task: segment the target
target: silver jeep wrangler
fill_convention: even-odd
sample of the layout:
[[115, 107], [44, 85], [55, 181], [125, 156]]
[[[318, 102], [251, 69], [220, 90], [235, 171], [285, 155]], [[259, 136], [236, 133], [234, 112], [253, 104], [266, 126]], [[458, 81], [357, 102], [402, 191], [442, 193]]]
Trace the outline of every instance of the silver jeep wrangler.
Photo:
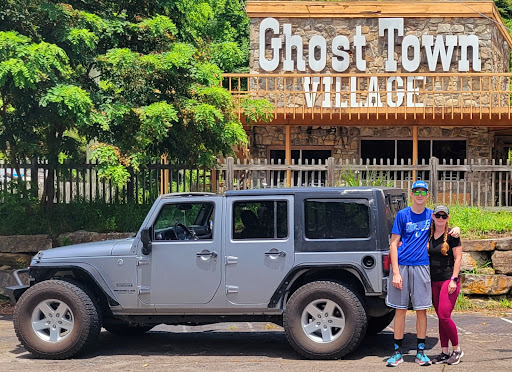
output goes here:
[[126, 335], [140, 334], [161, 323], [195, 325], [234, 321], [265, 321], [282, 325], [293, 348], [304, 357], [318, 359], [340, 358], [355, 349], [367, 333], [378, 333], [390, 323], [394, 314], [384, 303], [389, 269], [389, 237], [395, 213], [406, 205], [406, 195], [402, 189], [369, 187], [351, 188], [322, 188], [268, 189], [228, 192], [224, 195], [201, 193], [183, 193], [164, 195], [156, 200], [135, 238], [74, 245], [41, 251], [35, 255], [28, 269], [30, 284], [6, 288], [15, 303], [14, 327], [20, 341], [35, 357], [59, 359], [68, 358], [94, 347], [102, 326], [111, 333]]

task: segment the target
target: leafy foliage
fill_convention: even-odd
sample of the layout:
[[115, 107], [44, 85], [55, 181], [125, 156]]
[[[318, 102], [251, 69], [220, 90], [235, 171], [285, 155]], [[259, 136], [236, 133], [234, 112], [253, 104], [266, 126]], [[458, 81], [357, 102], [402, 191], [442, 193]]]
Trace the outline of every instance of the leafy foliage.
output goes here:
[[[249, 22], [240, 0], [116, 0], [109, 2], [98, 0], [40, 0], [4, 0], [0, 6], [0, 148], [13, 162], [32, 156], [47, 157], [50, 169], [57, 167], [60, 152], [75, 157], [78, 148], [88, 141], [96, 142], [94, 149], [103, 176], [120, 185], [128, 180], [127, 174], [145, 161], [167, 154], [168, 160], [198, 165], [211, 164], [217, 156], [231, 154], [235, 145], [247, 143], [246, 135], [235, 112], [231, 96], [222, 86], [222, 73], [246, 69], [249, 49], [248, 31]], [[247, 100], [246, 111], [251, 120], [266, 116], [269, 106], [260, 102]], [[51, 204], [53, 180], [48, 180], [45, 201]], [[83, 141], [62, 140], [68, 138], [77, 139], [77, 134]]]

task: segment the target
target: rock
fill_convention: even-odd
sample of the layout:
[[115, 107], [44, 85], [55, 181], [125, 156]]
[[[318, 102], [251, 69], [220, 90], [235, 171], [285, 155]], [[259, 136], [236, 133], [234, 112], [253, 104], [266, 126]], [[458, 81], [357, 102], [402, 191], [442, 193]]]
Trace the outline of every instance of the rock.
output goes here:
[[493, 267], [497, 273], [509, 275], [512, 274], [512, 251], [495, 251], [491, 257]]
[[462, 259], [460, 271], [470, 271], [482, 266], [486, 263], [489, 259], [486, 252], [462, 252]]
[[[5, 288], [9, 286], [19, 285], [18, 284], [12, 274], [12, 271], [8, 271], [0, 270], [0, 294], [5, 295], [6, 295]], [[23, 273], [19, 275], [21, 280], [23, 284], [28, 284], [28, 275], [27, 273]]]
[[62, 234], [57, 237], [57, 241], [60, 246], [64, 246], [68, 245], [99, 241], [105, 240], [120, 239], [136, 236], [136, 233], [101, 233], [84, 231], [80, 230], [80, 231]]
[[8, 266], [12, 269], [18, 269], [28, 267], [30, 263], [33, 256], [32, 254], [7, 253], [0, 253], [0, 266]]
[[463, 241], [462, 244], [462, 248], [464, 252], [472, 252], [491, 251], [495, 250], [497, 244], [495, 239], [481, 239], [479, 240], [471, 240]]
[[36, 253], [41, 250], [44, 250], [52, 248], [52, 242], [51, 238], [47, 235], [14, 235], [12, 236], [0, 236], [0, 252], [11, 253]]
[[512, 286], [512, 277], [504, 275], [484, 275], [463, 273], [461, 276], [461, 290], [463, 294], [493, 295], [498, 295], [507, 294], [510, 290]]
[[499, 238], [501, 239], [496, 239], [496, 250], [505, 251], [512, 251], [512, 238]]

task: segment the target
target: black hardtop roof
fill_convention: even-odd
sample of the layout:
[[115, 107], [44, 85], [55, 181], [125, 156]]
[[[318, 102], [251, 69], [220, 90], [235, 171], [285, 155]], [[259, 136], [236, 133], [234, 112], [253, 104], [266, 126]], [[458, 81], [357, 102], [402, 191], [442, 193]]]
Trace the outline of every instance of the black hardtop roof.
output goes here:
[[[233, 190], [225, 192], [225, 196], [257, 196], [278, 195], [315, 194], [321, 195], [330, 194], [352, 194], [363, 193], [367, 194], [375, 190], [381, 190], [388, 193], [398, 194], [406, 191], [403, 189], [391, 187], [367, 186], [358, 186], [356, 187], [303, 187], [281, 188], [271, 188], [242, 190]], [[160, 195], [163, 199], [172, 198], [206, 197], [223, 196], [219, 194], [208, 192], [177, 192]]]
[[359, 186], [357, 187], [307, 187], [285, 188], [267, 188], [263, 189], [237, 190], [228, 191], [224, 194], [227, 196], [247, 196], [252, 195], [256, 196], [277, 195], [288, 195], [303, 194], [305, 193], [314, 195], [315, 194], [335, 194], [368, 193], [375, 190], [381, 190], [393, 193], [403, 193], [404, 189], [389, 187], [365, 186]]

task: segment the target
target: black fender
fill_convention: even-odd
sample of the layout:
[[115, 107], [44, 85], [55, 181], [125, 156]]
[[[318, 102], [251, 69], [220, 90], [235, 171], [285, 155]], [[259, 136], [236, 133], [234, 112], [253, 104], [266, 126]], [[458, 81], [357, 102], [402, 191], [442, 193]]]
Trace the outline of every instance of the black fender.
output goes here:
[[29, 276], [32, 284], [49, 279], [48, 277], [59, 271], [71, 271], [75, 273], [79, 273], [80, 276], [84, 276], [91, 280], [102, 292], [105, 296], [110, 306], [118, 306], [120, 305], [116, 296], [107, 284], [96, 268], [94, 266], [84, 263], [64, 263], [56, 265], [55, 263], [39, 263], [36, 265], [29, 267]]
[[306, 264], [295, 266], [280, 283], [270, 300], [268, 304], [268, 308], [275, 308], [284, 295], [288, 292], [298, 278], [309, 271], [315, 271], [319, 270], [323, 271], [332, 270], [344, 270], [354, 275], [360, 282], [366, 293], [375, 293], [375, 292], [365, 272], [358, 266], [350, 264], [339, 264], [327, 265], [323, 264]]

